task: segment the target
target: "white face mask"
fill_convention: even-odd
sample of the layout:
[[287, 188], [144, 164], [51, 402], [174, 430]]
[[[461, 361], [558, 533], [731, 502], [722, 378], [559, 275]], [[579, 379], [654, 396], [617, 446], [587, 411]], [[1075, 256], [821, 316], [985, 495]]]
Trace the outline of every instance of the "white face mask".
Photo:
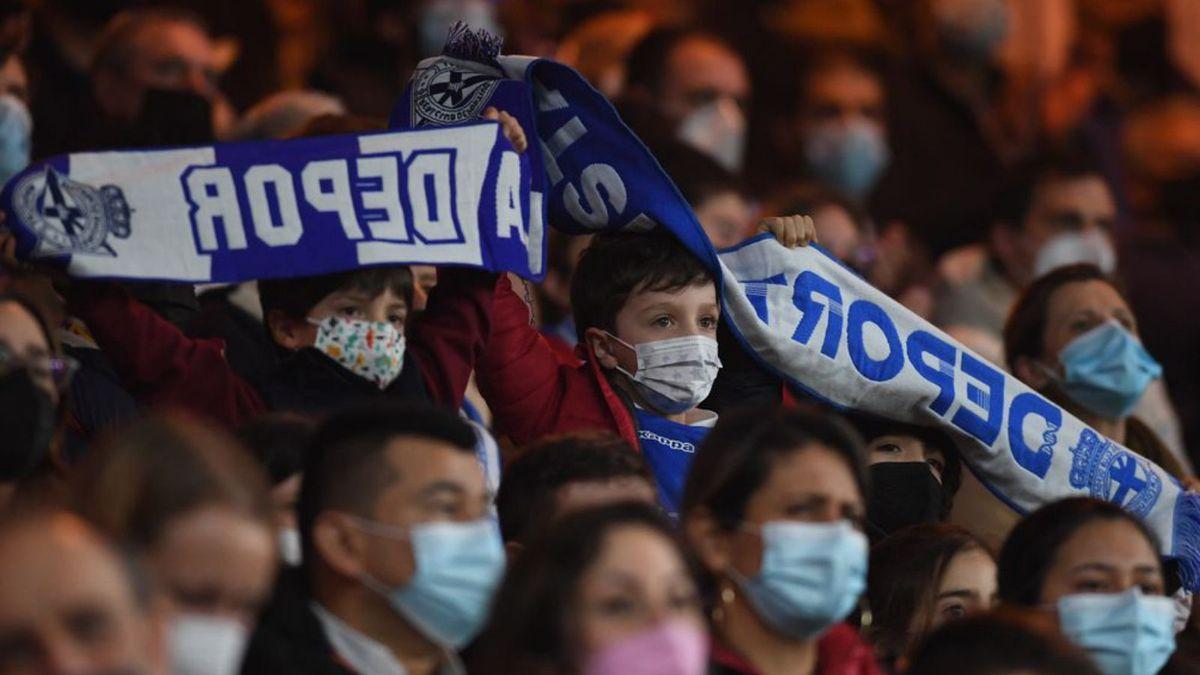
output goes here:
[[199, 614], [184, 614], [171, 620], [168, 632], [172, 675], [235, 675], [239, 672], [249, 637], [249, 630], [236, 620]]
[[653, 409], [663, 414], [678, 414], [693, 409], [708, 396], [721, 365], [718, 355], [718, 342], [706, 336], [695, 335], [630, 345], [610, 334], [606, 334], [613, 340], [634, 350], [637, 358], [637, 370], [632, 374], [618, 365], [616, 369], [631, 379], [638, 392]]
[[679, 127], [677, 135], [680, 140], [709, 156], [728, 171], [735, 173], [741, 172], [746, 141], [746, 122], [744, 114], [736, 102], [728, 97], [722, 97], [696, 109], [685, 117]]
[[295, 528], [283, 528], [277, 533], [280, 556], [284, 564], [293, 567], [299, 567], [302, 561], [302, 546], [299, 531]]
[[1078, 263], [1090, 263], [1096, 265], [1106, 274], [1111, 274], [1116, 268], [1116, 254], [1109, 236], [1101, 230], [1091, 229], [1085, 232], [1064, 232], [1049, 239], [1040, 247], [1036, 255], [1033, 270], [1034, 278], [1039, 277], [1057, 268]]

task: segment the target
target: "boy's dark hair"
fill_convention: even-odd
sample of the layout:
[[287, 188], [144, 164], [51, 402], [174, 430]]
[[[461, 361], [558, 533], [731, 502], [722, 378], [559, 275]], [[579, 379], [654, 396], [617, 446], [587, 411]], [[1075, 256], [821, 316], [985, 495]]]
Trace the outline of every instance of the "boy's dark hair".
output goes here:
[[907, 675], [937, 675], [968, 672], [977, 675], [1101, 675], [1085, 652], [1067, 641], [1057, 630], [1049, 616], [1041, 612], [1005, 608], [984, 614], [949, 622], [931, 635], [915, 652]]
[[649, 233], [619, 232], [597, 234], [581, 255], [572, 278], [571, 303], [579, 341], [584, 344], [586, 329], [593, 327], [614, 332], [616, 316], [632, 294], [647, 291], [674, 292], [696, 285], [715, 283], [709, 270], [676, 239], [667, 233], [657, 231]]
[[303, 320], [311, 309], [332, 293], [342, 290], [360, 290], [373, 297], [389, 289], [402, 298], [411, 310], [413, 297], [413, 280], [411, 270], [405, 266], [356, 269], [327, 275], [281, 279], [260, 280], [258, 284], [264, 319], [269, 319], [270, 312], [278, 310], [286, 317], [296, 320]]
[[723, 416], [697, 451], [686, 483], [681, 510], [685, 519], [698, 508], [706, 508], [720, 528], [732, 532], [743, 523], [746, 506], [752, 496], [766, 481], [776, 461], [780, 458], [805, 449], [814, 444], [821, 444], [836, 453], [850, 471], [862, 495], [866, 496], [867, 476], [861, 441], [853, 429], [837, 415], [812, 410], [779, 408], [771, 411], [747, 409]]
[[1038, 509], [1021, 520], [1010, 533], [1001, 550], [998, 559], [998, 594], [1001, 600], [1007, 603], [1035, 608], [1040, 607], [1042, 589], [1049, 569], [1057, 558], [1060, 547], [1081, 528], [1095, 521], [1124, 521], [1134, 526], [1156, 553], [1160, 550], [1157, 538], [1142, 521], [1115, 504], [1087, 497], [1078, 497], [1060, 500]]
[[1050, 181], [1075, 180], [1094, 176], [1102, 177], [1103, 173], [1097, 162], [1081, 149], [1067, 148], [1024, 161], [1008, 172], [997, 193], [993, 207], [994, 221], [1003, 226], [1015, 229], [1021, 229], [1033, 204], [1035, 192], [1044, 184]]
[[432, 406], [386, 402], [354, 407], [332, 416], [318, 428], [307, 450], [304, 475], [297, 511], [305, 564], [316, 559], [312, 541], [312, 527], [318, 515], [328, 509], [345, 510], [365, 517], [369, 516], [380, 493], [395, 482], [398, 478], [387, 462], [384, 452], [390, 440], [399, 436], [416, 436], [444, 442], [465, 453], [473, 453], [476, 439], [473, 428], [453, 413]]
[[523, 542], [536, 524], [543, 525], [553, 518], [554, 502], [557, 491], [567, 484], [586, 481], [602, 481], [626, 478], [643, 478], [650, 482], [650, 473], [642, 457], [617, 435], [609, 433], [580, 433], [546, 439], [531, 446], [505, 467], [505, 473], [495, 500], [503, 540]]

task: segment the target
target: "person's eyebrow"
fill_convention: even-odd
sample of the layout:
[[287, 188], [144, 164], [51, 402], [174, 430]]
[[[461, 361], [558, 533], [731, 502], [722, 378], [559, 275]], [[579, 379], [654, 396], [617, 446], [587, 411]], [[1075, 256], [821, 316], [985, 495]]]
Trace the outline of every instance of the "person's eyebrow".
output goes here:
[[979, 597], [979, 594], [975, 591], [967, 589], [953, 589], [948, 591], [942, 592], [937, 595], [938, 600], [953, 598], [974, 599]]
[[1116, 566], [1107, 563], [1093, 562], [1088, 563], [1083, 563], [1074, 567], [1069, 571], [1073, 573], [1085, 571], [1098, 571], [1110, 573], [1116, 571]]
[[419, 493], [421, 497], [426, 498], [437, 496], [441, 493], [453, 493], [453, 495], [463, 495], [466, 491], [462, 486], [452, 481], [446, 480], [440, 480], [429, 484], [422, 488]]
[[1140, 565], [1134, 568], [1134, 572], [1140, 574], [1150, 574], [1162, 577], [1160, 570], [1157, 566], [1150, 564]]

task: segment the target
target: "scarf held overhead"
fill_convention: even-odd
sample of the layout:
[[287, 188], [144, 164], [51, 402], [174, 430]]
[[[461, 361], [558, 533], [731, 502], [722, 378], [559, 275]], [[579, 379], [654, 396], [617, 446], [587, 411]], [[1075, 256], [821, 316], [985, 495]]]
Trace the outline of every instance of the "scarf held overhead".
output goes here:
[[742, 345], [763, 364], [793, 384], [835, 405], [950, 430], [975, 474], [999, 498], [1020, 514], [1068, 496], [1090, 496], [1116, 503], [1146, 521], [1161, 539], [1164, 554], [1179, 561], [1186, 586], [1200, 590], [1200, 495], [1188, 493], [1162, 468], [1105, 438], [1061, 408], [969, 350], [864, 281], [816, 246], [788, 251], [767, 234], [717, 255], [685, 201], [642, 143], [624, 125], [608, 101], [568, 67], [549, 61], [499, 55], [496, 46], [460, 30], [441, 57], [422, 62], [392, 115], [392, 127], [415, 128], [452, 124], [476, 117], [485, 106], [494, 105], [517, 116], [541, 155], [532, 157], [534, 201], [544, 202], [549, 224], [573, 232], [665, 227], [714, 272], [722, 297], [725, 319]]
[[361, 267], [402, 264], [454, 264], [512, 271], [540, 278], [543, 248], [541, 205], [529, 203], [530, 166], [526, 155], [517, 155], [494, 122], [481, 122], [448, 129], [360, 134], [170, 149], [79, 153], [55, 157], [25, 170], [7, 182], [0, 200], [22, 256], [59, 264], [76, 277], [208, 283], [323, 274]]

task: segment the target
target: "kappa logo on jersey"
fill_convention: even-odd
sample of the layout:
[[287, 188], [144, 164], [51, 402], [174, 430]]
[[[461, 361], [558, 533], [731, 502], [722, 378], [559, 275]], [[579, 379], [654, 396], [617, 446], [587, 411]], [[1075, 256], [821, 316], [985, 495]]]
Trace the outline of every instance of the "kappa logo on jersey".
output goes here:
[[20, 219], [29, 224], [37, 236], [37, 244], [32, 255], [41, 257], [68, 254], [89, 254], [115, 256], [115, 252], [107, 242], [108, 234], [124, 239], [129, 237], [131, 210], [121, 189], [113, 185], [105, 185], [97, 188], [68, 178], [48, 165], [43, 172], [29, 174], [18, 183], [13, 192], [13, 205]]
[[501, 78], [456, 67], [451, 61], [440, 60], [416, 75], [412, 89], [414, 126], [457, 124], [477, 118], [498, 86]]
[[1093, 497], [1112, 502], [1143, 518], [1147, 516], [1157, 501], [1162, 489], [1162, 482], [1146, 461], [1119, 447], [1089, 429], [1084, 429], [1076, 446], [1069, 449], [1074, 455], [1069, 481], [1073, 488], [1087, 488]]

